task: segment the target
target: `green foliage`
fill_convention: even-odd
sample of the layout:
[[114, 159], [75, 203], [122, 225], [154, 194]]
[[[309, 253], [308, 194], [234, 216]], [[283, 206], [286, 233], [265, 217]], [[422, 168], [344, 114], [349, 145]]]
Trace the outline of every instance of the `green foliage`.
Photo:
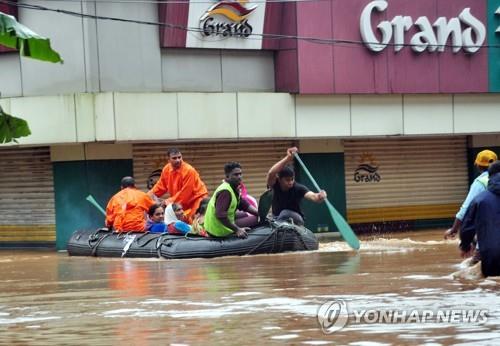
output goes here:
[[0, 12], [0, 44], [10, 48], [17, 49], [21, 56], [29, 57], [38, 60], [52, 62], [63, 62], [58, 52], [52, 49], [50, 44], [50, 40], [37, 34], [25, 26], [17, 22], [14, 17]]
[[[52, 62], [63, 62], [58, 52], [52, 49], [50, 44], [50, 40], [37, 34], [27, 27], [17, 22], [14, 17], [0, 12], [0, 44], [10, 48], [17, 49], [21, 56], [29, 57], [38, 60]], [[28, 136], [31, 132], [27, 123], [25, 120], [10, 115], [4, 112], [0, 105], [0, 144], [12, 142], [17, 142], [17, 138]]]
[[12, 141], [17, 143], [17, 138], [28, 136], [31, 132], [27, 123], [25, 120], [10, 115], [4, 112], [0, 105], [0, 144], [12, 142]]

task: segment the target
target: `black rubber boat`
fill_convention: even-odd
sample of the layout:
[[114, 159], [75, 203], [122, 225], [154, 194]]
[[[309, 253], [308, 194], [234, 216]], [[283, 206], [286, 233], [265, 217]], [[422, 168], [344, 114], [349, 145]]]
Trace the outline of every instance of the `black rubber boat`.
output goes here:
[[242, 239], [232, 236], [225, 238], [206, 238], [195, 236], [180, 236], [164, 234], [138, 233], [117, 233], [109, 231], [107, 229], [75, 231], [68, 243], [67, 250], [69, 255], [74, 256], [120, 257], [136, 258], [161, 257], [168, 259], [197, 258], [195, 257], [207, 258], [236, 255], [244, 255], [278, 253], [293, 251], [305, 251], [318, 249], [318, 242], [314, 234], [306, 228], [287, 223], [268, 222], [270, 223], [259, 226], [248, 233], [248, 238]]

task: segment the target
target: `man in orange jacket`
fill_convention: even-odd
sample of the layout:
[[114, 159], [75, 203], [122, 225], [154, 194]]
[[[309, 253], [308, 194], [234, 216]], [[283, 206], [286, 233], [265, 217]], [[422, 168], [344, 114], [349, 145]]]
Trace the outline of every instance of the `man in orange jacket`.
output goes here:
[[106, 208], [106, 226], [120, 232], [125, 232], [134, 231], [143, 232], [145, 228], [146, 218], [146, 214], [149, 208], [154, 202], [147, 194], [139, 190], [135, 186], [135, 181], [133, 177], [128, 176], [121, 179], [121, 190], [110, 199]]
[[155, 194], [158, 198], [168, 192], [170, 196], [165, 202], [166, 205], [173, 203], [177, 203], [181, 204], [189, 221], [191, 221], [193, 216], [199, 207], [202, 200], [208, 196], [207, 188], [201, 179], [198, 172], [190, 165], [183, 161], [181, 152], [175, 148], [168, 149], [168, 162], [164, 167], [158, 181], [148, 193], [151, 196]]

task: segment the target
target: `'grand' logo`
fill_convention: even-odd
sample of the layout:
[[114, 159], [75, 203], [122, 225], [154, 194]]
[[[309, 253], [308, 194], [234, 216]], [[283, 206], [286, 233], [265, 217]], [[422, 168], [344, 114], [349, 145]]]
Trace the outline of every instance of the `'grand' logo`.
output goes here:
[[[430, 52], [444, 52], [450, 38], [453, 53], [458, 53], [462, 48], [468, 53], [475, 53], [482, 47], [487, 35], [485, 25], [471, 13], [471, 8], [464, 8], [457, 17], [448, 20], [446, 17], [439, 17], [433, 23], [425, 16], [420, 16], [414, 21], [411, 16], [396, 15], [392, 20], [385, 20], [381, 22], [376, 26], [382, 35], [382, 39], [379, 41], [374, 32], [371, 24], [373, 11], [382, 12], [386, 10], [390, 3], [385, 0], [375, 0], [366, 5], [361, 14], [360, 21], [360, 29], [362, 38], [368, 48], [373, 51], [378, 52], [384, 50], [392, 39], [393, 41], [394, 50], [398, 53], [408, 43], [411, 45], [411, 49], [417, 53], [421, 53], [426, 50]], [[412, 27], [417, 30], [407, 42], [407, 32], [411, 31]]]
[[367, 182], [380, 182], [381, 178], [377, 171], [378, 171], [378, 167], [372, 155], [367, 153], [363, 153], [360, 159], [360, 163], [354, 173], [354, 181], [358, 183]]
[[216, 3], [207, 10], [200, 19], [200, 27], [202, 30], [202, 35], [207, 36], [238, 37], [247, 37], [251, 35], [253, 28], [248, 22], [247, 18], [257, 7], [257, 5], [246, 7], [242, 5], [248, 1], [241, 0], [237, 2], [221, 1]]

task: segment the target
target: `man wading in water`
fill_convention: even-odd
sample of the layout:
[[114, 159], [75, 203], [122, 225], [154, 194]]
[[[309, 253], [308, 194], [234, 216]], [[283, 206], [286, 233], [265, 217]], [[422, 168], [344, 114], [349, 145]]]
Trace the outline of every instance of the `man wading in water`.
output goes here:
[[497, 160], [497, 154], [490, 150], [483, 150], [477, 154], [474, 164], [477, 168], [480, 174], [473, 182], [470, 187], [468, 194], [456, 216], [453, 226], [445, 232], [444, 237], [446, 239], [454, 239], [459, 230], [466, 212], [472, 200], [480, 193], [487, 190], [488, 180], [488, 168], [491, 163]]
[[464, 218], [460, 232], [460, 236], [461, 240], [460, 247], [462, 257], [470, 257], [475, 249], [472, 245], [474, 236], [477, 236], [481, 261], [481, 271], [484, 276], [500, 276], [500, 161], [496, 161], [488, 168], [489, 176], [487, 191], [482, 192], [474, 198], [470, 205]]

